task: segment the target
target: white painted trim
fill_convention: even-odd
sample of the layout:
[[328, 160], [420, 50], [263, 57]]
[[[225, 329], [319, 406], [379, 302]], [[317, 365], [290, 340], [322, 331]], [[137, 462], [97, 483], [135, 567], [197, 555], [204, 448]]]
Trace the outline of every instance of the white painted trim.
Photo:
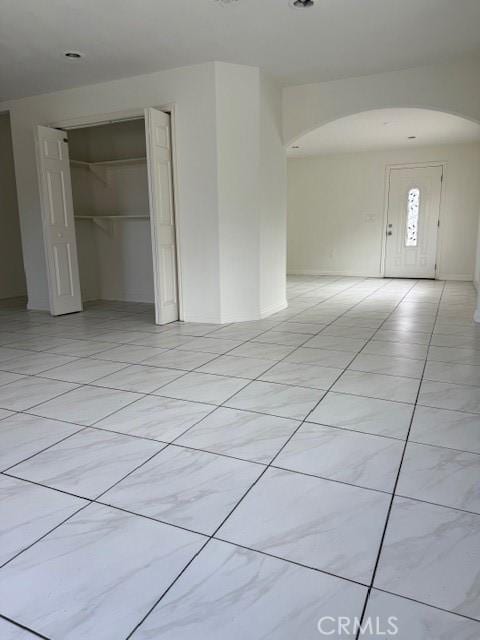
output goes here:
[[384, 276], [381, 273], [377, 272], [359, 272], [349, 271], [327, 270], [310, 269], [298, 268], [289, 268], [287, 273], [290, 275], [300, 275], [317, 276], [360, 277], [366, 277], [379, 278]]
[[462, 281], [473, 282], [473, 276], [471, 273], [467, 274], [448, 274], [438, 273], [437, 271], [437, 274], [436, 279], [440, 280], [457, 281]]
[[435, 279], [440, 279], [439, 272], [441, 267], [440, 262], [440, 250], [442, 242], [442, 213], [444, 198], [444, 193], [447, 177], [447, 161], [426, 161], [428, 162], [389, 164], [385, 165], [385, 182], [384, 209], [382, 231], [381, 260], [380, 269], [381, 277], [385, 277], [386, 251], [386, 246], [387, 238], [386, 233], [388, 218], [390, 183], [391, 171], [401, 169], [437, 167], [442, 166], [442, 179], [440, 189], [439, 218], [440, 225], [437, 230], [436, 257], [435, 255], [436, 266]]

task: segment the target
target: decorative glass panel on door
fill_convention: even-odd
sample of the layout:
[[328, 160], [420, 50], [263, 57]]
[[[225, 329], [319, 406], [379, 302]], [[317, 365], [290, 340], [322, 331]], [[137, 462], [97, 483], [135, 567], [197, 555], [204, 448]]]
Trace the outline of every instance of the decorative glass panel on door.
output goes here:
[[419, 188], [416, 187], [409, 189], [407, 197], [406, 235], [405, 246], [410, 247], [417, 247], [418, 231], [418, 225], [420, 201], [420, 192]]

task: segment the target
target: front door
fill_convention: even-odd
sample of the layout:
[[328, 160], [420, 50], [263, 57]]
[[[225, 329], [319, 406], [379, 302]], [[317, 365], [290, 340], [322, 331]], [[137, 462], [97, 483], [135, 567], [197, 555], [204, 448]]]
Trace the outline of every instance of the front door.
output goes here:
[[388, 211], [387, 215], [385, 277], [420, 278], [435, 278], [437, 241], [443, 168], [439, 166], [420, 167], [391, 169], [389, 177]]

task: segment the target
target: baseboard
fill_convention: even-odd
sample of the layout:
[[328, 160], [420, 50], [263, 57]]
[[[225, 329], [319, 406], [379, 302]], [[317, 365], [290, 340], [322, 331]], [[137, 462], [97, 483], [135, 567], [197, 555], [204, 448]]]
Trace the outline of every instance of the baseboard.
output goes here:
[[288, 303], [286, 299], [283, 300], [283, 301], [277, 304], [273, 305], [270, 306], [260, 311], [260, 318], [262, 319], [267, 317], [273, 314], [283, 310], [287, 308], [288, 307]]
[[455, 281], [463, 281], [472, 282], [473, 280], [473, 275], [471, 274], [450, 274], [438, 273], [436, 277], [436, 279], [440, 280]]
[[296, 268], [289, 268], [287, 272], [288, 275], [322, 276], [352, 277], [380, 278], [383, 275], [379, 272], [361, 272], [355, 271], [323, 270]]
[[48, 302], [46, 302], [39, 300], [32, 300], [29, 298], [26, 306], [27, 310], [32, 311], [50, 311], [50, 308]]

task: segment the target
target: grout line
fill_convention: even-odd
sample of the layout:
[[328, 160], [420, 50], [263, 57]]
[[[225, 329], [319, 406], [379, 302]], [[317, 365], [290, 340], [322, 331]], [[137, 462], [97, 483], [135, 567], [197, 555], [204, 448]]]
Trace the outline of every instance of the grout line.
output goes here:
[[[320, 403], [324, 396], [322, 396], [322, 398], [317, 402], [315, 406], [300, 423], [296, 430], [293, 432], [281, 448], [266, 467], [264, 471], [255, 482], [247, 491], [237, 504], [232, 510], [232, 511], [222, 522], [217, 528], [216, 530], [217, 532], [226, 520], [236, 508], [238, 505], [243, 499], [260, 478], [261, 478], [267, 469], [272, 465], [273, 468], [276, 468], [272, 463], [281, 452], [288, 443], [294, 436], [300, 428], [307, 420], [312, 411], [314, 410], [316, 406]], [[328, 297], [323, 300], [320, 301], [316, 304], [306, 307], [297, 314], [295, 314], [291, 316], [287, 316], [285, 320], [282, 320], [282, 322], [295, 322], [294, 318], [299, 315], [301, 315], [304, 311], [308, 309], [309, 310], [313, 309], [315, 307], [319, 306], [325, 302], [325, 301], [335, 297], [335, 296], [340, 295], [350, 288], [351, 288], [363, 282], [367, 281], [366, 279], [364, 280], [356, 281], [351, 287], [347, 287], [343, 289], [339, 292], [335, 293]], [[360, 300], [358, 302], [351, 306], [333, 320], [329, 324], [333, 323], [339, 318], [343, 315], [347, 314], [351, 309], [360, 304], [367, 298], [377, 293], [380, 288], [383, 288], [383, 286], [386, 286], [391, 283], [391, 280], [387, 280], [389, 281], [382, 286], [377, 288], [372, 291], [366, 296], [365, 296]], [[186, 431], [182, 434], [178, 436], [171, 442], [166, 444], [166, 446], [161, 448], [159, 452], [157, 452], [152, 456], [149, 459], [149, 460], [156, 456], [168, 446], [170, 445], [175, 446], [182, 446], [184, 445], [179, 445], [175, 443], [175, 441], [186, 433], [191, 429], [197, 424], [198, 424], [208, 416], [203, 416], [198, 422], [186, 429]], [[395, 309], [399, 306], [406, 296], [417, 286], [418, 282], [414, 284], [402, 298], [402, 299], [394, 308], [388, 315], [386, 319], [382, 322], [385, 322], [389, 316], [390, 317], [393, 314]], [[182, 571], [172, 584], [168, 587], [167, 591], [171, 588], [176, 581], [183, 573], [190, 564], [198, 555], [205, 546], [204, 544], [203, 547], [199, 550]], [[100, 427], [97, 427], [93, 426], [97, 423], [93, 423], [93, 424], [88, 426], [84, 425], [75, 425], [80, 427], [79, 431], [77, 431], [69, 436], [67, 436], [67, 438], [72, 436], [80, 432], [86, 428], [96, 428], [100, 429]], [[134, 401], [115, 411], [108, 415], [112, 415], [132, 404], [138, 400], [134, 400]], [[149, 366], [147, 365], [143, 365], [143, 363], [126, 363], [126, 369], [128, 365], [136, 364], [139, 366]], [[158, 394], [155, 394], [151, 393], [149, 394], [142, 394], [144, 398], [145, 397], [153, 396], [154, 397], [158, 396]], [[217, 408], [219, 408], [224, 405], [217, 406], [219, 405], [213, 405], [213, 407], [212, 412], [207, 415], [211, 415]], [[132, 473], [137, 469], [139, 468], [148, 461], [148, 460], [139, 465], [136, 469], [129, 472], [126, 477]], [[224, 353], [226, 354], [218, 354], [217, 358], [212, 358], [212, 362], [213, 361], [227, 354], [228, 352]], [[288, 357], [289, 354], [283, 358], [279, 361], [277, 361], [269, 368], [271, 368], [277, 364], [281, 361]], [[32, 415], [25, 411], [15, 412], [14, 410], [13, 415], [16, 415], [16, 413], [24, 413], [27, 415]], [[244, 388], [251, 382], [255, 381], [256, 379], [251, 380], [247, 379]], [[194, 401], [184, 400], [176, 398], [175, 399], [175, 400], [179, 400], [185, 402], [189, 402], [196, 403]], [[437, 318], [438, 316], [438, 312], [440, 308], [440, 300], [437, 304]], [[249, 411], [252, 413], [258, 413], [262, 415], [272, 415], [270, 414], [264, 414], [261, 412]], [[298, 349], [298, 348], [302, 348], [300, 344], [293, 349], [291, 353]], [[324, 284], [323, 287], [318, 288], [322, 288], [331, 284], [331, 280], [329, 282]], [[243, 343], [241, 344], [245, 344], [245, 342], [250, 342], [255, 341], [250, 338]], [[215, 535], [215, 531], [210, 537], [205, 544], [207, 544], [210, 539]], [[320, 329], [319, 333], [321, 333], [326, 326], [329, 326], [327, 325], [326, 325]], [[142, 437], [140, 436], [131, 436], [131, 434], [122, 434], [124, 435], [134, 437]], [[222, 455], [215, 452], [209, 452], [207, 453], [211, 453], [215, 455]], [[236, 545], [227, 541], [224, 541], [229, 544], [233, 544], [233, 546], [242, 546], [240, 545]], [[346, 369], [342, 369], [342, 373], [338, 376], [343, 375], [343, 372], [348, 368], [348, 364]], [[372, 340], [376, 332], [372, 335], [372, 336], [367, 343], [367, 345], [370, 340]], [[114, 486], [123, 480], [125, 478], [122, 478], [122, 479], [116, 482]], [[96, 386], [87, 384], [84, 385], [80, 384], [80, 386]], [[164, 444], [164, 443], [160, 441], [154, 440], [154, 441], [159, 443], [160, 444]], [[288, 562], [292, 562], [293, 561], [285, 560], [284, 558], [280, 558], [284, 561]], [[445, 289], [445, 282], [443, 288], [442, 292], [442, 296]], [[264, 332], [271, 331], [271, 327], [267, 329]], [[238, 393], [238, 391], [231, 395], [230, 397], [232, 397]], [[177, 348], [178, 347], [173, 347], [170, 349], [166, 349], [168, 350], [172, 350]], [[214, 332], [219, 330], [220, 329], [216, 329], [211, 332], [211, 333], [215, 333]], [[135, 627], [136, 629], [143, 621], [143, 620]], [[356, 352], [353, 358], [354, 360], [357, 355], [357, 353]], [[183, 373], [185, 375], [190, 372], [189, 371], [187, 371]], [[285, 386], [292, 386], [294, 387], [298, 385], [288, 385], [288, 384]], [[96, 500], [94, 500], [89, 502], [90, 505], [92, 502], [96, 502]], [[257, 552], [258, 553], [264, 553], [256, 550], [252, 550]], [[128, 329], [130, 330], [125, 330], [128, 331], [134, 331], [134, 329]], [[311, 334], [309, 334], [309, 338], [314, 336]], [[104, 418], [102, 417], [96, 422], [98, 422]], [[67, 495], [73, 495], [66, 492], [63, 492], [63, 493], [67, 493]], [[210, 403], [205, 403], [203, 402], [199, 404], [208, 404]], [[176, 525], [171, 525], [171, 523], [167, 523], [165, 524], [170, 524], [170, 526], [174, 526]], [[457, 614], [461, 617], [467, 617], [465, 616], [461, 616], [461, 614]], [[407, 440], [405, 440], [405, 448], [406, 446]], [[302, 294], [298, 294], [300, 295], [295, 297], [303, 296], [302, 295]], [[141, 345], [131, 345], [134, 346], [143, 346]], [[180, 377], [176, 379], [179, 379], [184, 376], [178, 376]], [[235, 379], [235, 376], [228, 376], [226, 377], [234, 377]], [[58, 420], [60, 422], [64, 422], [66, 421]], [[85, 505], [82, 509], [86, 507], [89, 505]], [[290, 345], [281, 345], [284, 346], [292, 346]], [[6, 416], [5, 418], [12, 417], [10, 416]], [[56, 446], [54, 445], [59, 443], [57, 443], [54, 444], [50, 446]], [[64, 523], [60, 523], [60, 524], [56, 526], [59, 526]], [[315, 287], [311, 289], [317, 289], [317, 287]], [[247, 412], [250, 410], [242, 410]], [[31, 546], [37, 542], [33, 542]], [[380, 330], [380, 326], [377, 330], [377, 331]], [[34, 377], [41, 377], [39, 376], [31, 376]], [[466, 412], [458, 412], [461, 413], [468, 413]], [[224, 456], [227, 457], [234, 457], [232, 456]], [[371, 585], [370, 589], [374, 588]], [[107, 376], [102, 376], [104, 377], [108, 377], [109, 373]], [[163, 387], [159, 387], [158, 390], [162, 388]], [[225, 401], [223, 402], [228, 402], [228, 399]], [[242, 460], [244, 460], [240, 458], [236, 459]], [[257, 464], [263, 464], [258, 462], [257, 462]], [[110, 490], [111, 486], [110, 488], [106, 490], [106, 491]], [[99, 504], [104, 504], [101, 502], [99, 502]], [[20, 375], [26, 375], [24, 374], [17, 374]], [[429, 445], [432, 446], [438, 446], [436, 445]], [[338, 278], [339, 281], [342, 278]], [[339, 336], [340, 339], [343, 336]], [[91, 356], [85, 356], [87, 358]], [[313, 569], [319, 571], [321, 570], [315, 569]], [[343, 579], [347, 579], [340, 576]], [[373, 577], [372, 579], [372, 585], [373, 583]], [[140, 514], [134, 514], [137, 515], [142, 515]], [[269, 554], [263, 554], [266, 555], [271, 555]], [[363, 349], [365, 347], [362, 347], [362, 351]], [[398, 474], [397, 476], [397, 481], [398, 479]], [[65, 521], [69, 519], [68, 517]], [[152, 607], [152, 611], [153, 609], [155, 607]], [[314, 334], [314, 335], [318, 335], [319, 334]], [[39, 353], [40, 352], [35, 352], [35, 353]], [[194, 370], [190, 371], [191, 372], [196, 370]], [[212, 375], [216, 375], [214, 374], [209, 374]], [[280, 384], [284, 384], [282, 383], [277, 383]], [[104, 387], [99, 387], [102, 388], [106, 388]], [[124, 390], [119, 390], [122, 391], [126, 391]], [[347, 395], [351, 395], [349, 394], [344, 394]], [[369, 434], [372, 435], [376, 435], [374, 434]], [[250, 462], [254, 462], [252, 461], [247, 461]], [[297, 472], [292, 472], [295, 473], [299, 473]], [[439, 505], [442, 506], [446, 506], [444, 505]], [[450, 508], [451, 507], [446, 507], [446, 508]], [[304, 565], [299, 565], [302, 566], [306, 566]], [[222, 327], [220, 328], [224, 328], [226, 327]], [[207, 334], [205, 335], [209, 335], [211, 334]], [[200, 337], [204, 337], [206, 336], [202, 336]], [[59, 355], [63, 355], [65, 354], [61, 354]], [[201, 365], [199, 366], [203, 366], [205, 365]], [[259, 377], [261, 376], [257, 376], [257, 378]], [[166, 383], [164, 384], [168, 384], [170, 383]], [[417, 393], [417, 397], [418, 399], [418, 395]], [[40, 403], [38, 404], [42, 404], [44, 403]], [[33, 406], [37, 406], [39, 405], [35, 405]], [[7, 411], [11, 411], [13, 410], [9, 410]], [[22, 479], [20, 480], [24, 480], [26, 479]], [[39, 486], [43, 486], [45, 485], [41, 485]], [[357, 486], [359, 485], [355, 485], [353, 486]], [[134, 512], [130, 512], [128, 513], [132, 513]], [[44, 537], [46, 536], [42, 536], [42, 538]], [[382, 537], [382, 541], [383, 543], [383, 539]], [[161, 597], [163, 597], [164, 593]], [[144, 619], [147, 617], [146, 615]], [[137, 399], [140, 400], [141, 398]], [[400, 473], [400, 469], [399, 472], [397, 473]], [[44, 535], [48, 535], [48, 532], [47, 534]], [[6, 562], [10, 562], [10, 559], [9, 561]], [[305, 292], [302, 293], [304, 294]], [[227, 325], [230, 326], [232, 325]], [[277, 326], [279, 325], [274, 325]], [[261, 343], [264, 344], [266, 343]], [[128, 345], [123, 345], [126, 346]], [[125, 369], [120, 369], [123, 370]], [[259, 374], [262, 375], [264, 374]], [[389, 374], [384, 374], [387, 375]], [[164, 386], [166, 385], [161, 385]], [[59, 394], [62, 395], [64, 394]], [[471, 415], [473, 414], [468, 414]], [[296, 419], [291, 419], [294, 420]], [[312, 423], [315, 424], [317, 423]], [[424, 443], [419, 443], [422, 444]], [[185, 447], [188, 448], [190, 447]], [[332, 479], [327, 479], [330, 480]], [[31, 481], [26, 481], [29, 482]], [[104, 494], [99, 494], [102, 495]], [[74, 516], [69, 516], [72, 517]], [[205, 534], [200, 534], [203, 535]], [[275, 557], [277, 556], [272, 556]], [[331, 574], [334, 575], [336, 574]], [[432, 605], [427, 605], [430, 606]], [[22, 625], [17, 625], [20, 626]], [[131, 633], [129, 636], [130, 637]], [[43, 636], [38, 636], [41, 637]]]
[[[377, 554], [375, 564], [373, 570], [369, 587], [366, 596], [362, 612], [360, 617], [359, 630], [357, 631], [356, 640], [360, 640], [360, 633], [370, 597], [375, 580], [383, 548], [396, 494], [398, 484], [401, 473], [403, 462], [404, 461], [415, 414], [416, 408], [420, 394], [421, 386], [423, 379], [423, 375], [416, 395], [415, 406], [411, 418], [397, 472], [391, 497]], [[435, 324], [438, 317], [442, 297], [445, 290], [445, 283], [444, 281], [437, 307], [437, 312], [435, 318]], [[426, 367], [425, 361], [424, 372]], [[432, 336], [431, 333], [430, 340]]]

